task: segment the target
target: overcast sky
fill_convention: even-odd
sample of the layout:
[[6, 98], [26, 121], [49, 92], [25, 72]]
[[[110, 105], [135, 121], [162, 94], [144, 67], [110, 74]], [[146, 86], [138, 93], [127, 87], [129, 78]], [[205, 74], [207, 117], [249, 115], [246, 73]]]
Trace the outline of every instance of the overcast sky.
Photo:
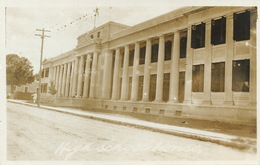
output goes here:
[[173, 3], [169, 4], [162, 4], [158, 6], [154, 5], [136, 5], [136, 6], [124, 4], [125, 5], [119, 5], [115, 3], [107, 4], [106, 3], [97, 5], [89, 5], [87, 0], [81, 6], [73, 7], [6, 7], [6, 54], [16, 54], [28, 58], [34, 67], [34, 73], [38, 73], [39, 66], [41, 38], [34, 35], [42, 33], [35, 30], [44, 28], [52, 32], [45, 34], [52, 36], [49, 38], [45, 38], [44, 43], [44, 47], [43, 58], [50, 58], [71, 50], [76, 46], [78, 36], [94, 28], [94, 14], [93, 10], [97, 7], [99, 8], [99, 14], [96, 19], [96, 26], [99, 26], [109, 21], [113, 21], [128, 25], [134, 25], [181, 7], [181, 6]]
[[[25, 0], [21, 1], [15, 0], [7, 0], [5, 14], [6, 40], [6, 54], [14, 53], [29, 59], [34, 67], [34, 73], [37, 73], [39, 69], [39, 65], [41, 38], [34, 35], [39, 32], [35, 30], [44, 28], [52, 32], [45, 34], [51, 36], [51, 38], [46, 38], [44, 44], [43, 58], [50, 58], [71, 50], [76, 46], [78, 36], [88, 31], [93, 29], [94, 15], [93, 11], [97, 6], [99, 9], [99, 14], [97, 17], [96, 25], [99, 26], [109, 21], [113, 21], [128, 25], [134, 25], [163, 14], [184, 6], [187, 5], [215, 5], [216, 3], [198, 3], [195, 0], [191, 1], [183, 0], [179, 1], [169, 0], [54, 0], [56, 1], [48, 0], [41, 1], [35, 0]], [[227, 5], [234, 4], [234, 2], [239, 5], [238, 0], [233, 1], [231, 0], [224, 4]]]

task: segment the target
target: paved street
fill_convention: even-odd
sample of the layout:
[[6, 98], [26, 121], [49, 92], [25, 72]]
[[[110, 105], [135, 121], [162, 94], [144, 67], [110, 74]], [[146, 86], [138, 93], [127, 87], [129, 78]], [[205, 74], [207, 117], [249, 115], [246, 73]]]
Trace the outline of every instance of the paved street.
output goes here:
[[136, 128], [113, 124], [71, 115], [63, 113], [7, 102], [7, 152], [8, 160], [90, 160], [94, 161], [101, 160], [135, 160], [152, 161], [197, 160], [256, 160], [256, 155], [254, 153], [223, 146], [217, 144], [179, 137]]

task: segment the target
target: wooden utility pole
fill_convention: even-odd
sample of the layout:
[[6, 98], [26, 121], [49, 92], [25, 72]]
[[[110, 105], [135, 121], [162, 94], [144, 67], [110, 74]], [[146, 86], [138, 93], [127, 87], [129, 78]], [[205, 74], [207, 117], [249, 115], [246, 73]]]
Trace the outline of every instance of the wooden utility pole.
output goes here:
[[51, 37], [44, 34], [46, 32], [50, 32], [49, 30], [45, 30], [44, 28], [42, 29], [36, 29], [36, 31], [40, 31], [42, 32], [41, 36], [40, 34], [35, 34], [35, 36], [40, 36], [42, 41], [41, 44], [41, 48], [40, 63], [39, 78], [39, 87], [37, 93], [37, 106], [40, 107], [40, 102], [41, 86], [41, 82], [42, 72], [41, 74], [42, 70], [42, 64], [43, 50], [44, 38], [47, 37]]

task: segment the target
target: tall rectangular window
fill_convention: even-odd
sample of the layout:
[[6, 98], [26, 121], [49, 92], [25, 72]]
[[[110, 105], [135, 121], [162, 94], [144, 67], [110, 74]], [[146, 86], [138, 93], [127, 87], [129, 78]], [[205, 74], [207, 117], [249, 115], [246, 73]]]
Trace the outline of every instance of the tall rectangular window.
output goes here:
[[186, 58], [186, 54], [187, 44], [187, 31], [183, 32], [180, 34], [180, 58]]
[[211, 91], [214, 92], [224, 92], [225, 84], [225, 62], [220, 62], [218, 63], [214, 63], [212, 64], [211, 77]]
[[44, 68], [41, 73], [41, 78], [44, 78]]
[[45, 77], [48, 77], [49, 75], [49, 68], [47, 68], [45, 72]]
[[205, 47], [205, 28], [206, 24], [204, 23], [202, 23], [198, 25], [192, 25], [192, 30], [191, 47], [197, 49], [195, 48], [200, 48]]
[[142, 100], [143, 88], [143, 82], [144, 76], [139, 76], [139, 80], [138, 89], [138, 101]]
[[145, 59], [146, 47], [141, 47], [140, 50], [139, 65], [145, 64]]
[[203, 92], [204, 90], [204, 64], [199, 64], [201, 65], [195, 65], [193, 66], [192, 75], [192, 92]]
[[239, 92], [249, 92], [250, 76], [250, 60], [235, 60], [237, 61], [233, 61], [232, 79], [232, 91]]
[[151, 63], [159, 62], [158, 61], [158, 56], [159, 44], [157, 43], [155, 44], [153, 44], [152, 47], [151, 61]]
[[167, 102], [169, 99], [169, 92], [170, 86], [169, 88], [170, 84], [170, 73], [164, 73], [163, 86], [163, 101]]
[[172, 45], [172, 41], [168, 40], [170, 41], [166, 41], [165, 44], [165, 55], [164, 59], [165, 61], [170, 60], [171, 60]]
[[150, 84], [149, 97], [149, 101], [154, 101], [156, 96], [156, 80], [157, 76], [155, 73], [154, 75], [150, 75]]
[[129, 66], [133, 66], [134, 60], [134, 49], [131, 49], [129, 52]]
[[122, 53], [121, 54], [121, 67], [123, 67], [124, 63], [124, 48], [122, 52], [121, 50]]
[[234, 27], [233, 34], [233, 39], [236, 41], [249, 40], [250, 38], [250, 11], [246, 11], [242, 13], [234, 13], [233, 18], [233, 23]]
[[225, 17], [221, 17], [223, 18], [212, 20], [211, 21], [211, 44], [214, 45], [222, 44], [226, 42], [226, 19]]

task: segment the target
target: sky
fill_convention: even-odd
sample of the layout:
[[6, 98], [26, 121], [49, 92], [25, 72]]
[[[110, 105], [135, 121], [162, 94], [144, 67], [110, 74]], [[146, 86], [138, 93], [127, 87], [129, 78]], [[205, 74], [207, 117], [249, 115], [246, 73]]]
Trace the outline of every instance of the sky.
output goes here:
[[[71, 50], [75, 48], [77, 44], [77, 37], [82, 34], [93, 29], [94, 17], [93, 18], [95, 8], [99, 8], [99, 14], [96, 18], [96, 26], [99, 26], [107, 22], [112, 21], [132, 26], [184, 6], [211, 5], [217, 4], [220, 5], [244, 5], [240, 0], [230, 0], [224, 4], [219, 0], [220, 3], [211, 3], [215, 1], [204, 1], [199, 3], [195, 0], [190, 1], [186, 0], [176, 1], [178, 0], [54, 0], [56, 1], [48, 0], [41, 1], [39, 0], [25, 0], [21, 1], [17, 0], [6, 0], [5, 17], [5, 54], [17, 54], [20, 56], [28, 58], [34, 68], [34, 74], [39, 71], [41, 40], [39, 36], [34, 35], [42, 33], [35, 30], [44, 28], [51, 31], [45, 34], [51, 36], [50, 38], [44, 38], [43, 59], [54, 57]], [[254, 0], [253, 3], [246, 5], [255, 5]]]
[[95, 4], [89, 5], [87, 0], [81, 5], [79, 6], [54, 6], [50, 7], [46, 6], [40, 7], [36, 6], [24, 7], [19, 7], [13, 6], [7, 7], [5, 12], [6, 14], [6, 54], [16, 54], [20, 56], [28, 58], [34, 68], [34, 73], [39, 72], [41, 41], [41, 37], [34, 35], [37, 34], [41, 34], [41, 32], [35, 30], [44, 28], [51, 31], [45, 34], [52, 37], [49, 38], [44, 38], [43, 59], [54, 57], [71, 50], [75, 48], [77, 44], [77, 37], [82, 34], [94, 28], [94, 11], [97, 6], [99, 13], [96, 19], [96, 26], [99, 26], [107, 22], [112, 21], [132, 26], [176, 9], [182, 7], [182, 6], [171, 3], [166, 3], [159, 6], [155, 5], [132, 5], [114, 3]]

